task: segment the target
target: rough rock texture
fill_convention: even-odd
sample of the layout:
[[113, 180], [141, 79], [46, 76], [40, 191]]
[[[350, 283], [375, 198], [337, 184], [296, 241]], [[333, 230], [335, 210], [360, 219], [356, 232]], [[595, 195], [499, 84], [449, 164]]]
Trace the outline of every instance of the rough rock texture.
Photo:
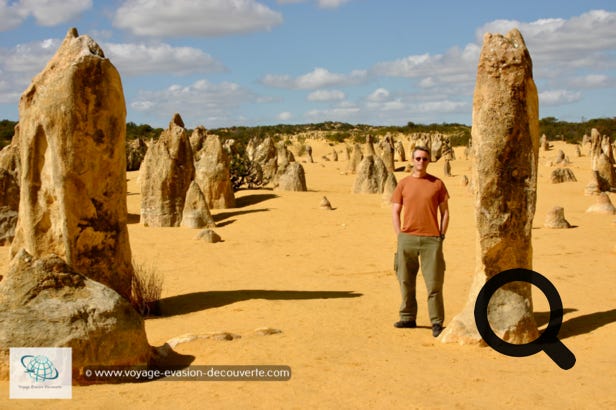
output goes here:
[[251, 139], [247, 148], [247, 152], [249, 159], [259, 164], [261, 168], [263, 181], [266, 184], [274, 179], [277, 169], [277, 149], [273, 141], [270, 137], [266, 137], [259, 145], [255, 139]]
[[382, 200], [385, 205], [390, 206], [391, 204], [391, 198], [394, 191], [397, 185], [397, 180], [393, 172], [389, 172], [385, 181], [383, 188]]
[[374, 148], [375, 137], [371, 135], [367, 135], [366, 138], [366, 156], [371, 155], [377, 156]]
[[356, 173], [359, 166], [364, 157], [362, 151], [361, 147], [359, 144], [355, 143], [353, 147], [353, 150], [350, 158], [348, 163], [347, 172], [352, 174]]
[[395, 146], [395, 150], [397, 155], [400, 162], [406, 162], [406, 154], [404, 148], [404, 147], [401, 141], [398, 141]]
[[147, 365], [151, 357], [151, 349], [147, 342], [143, 320], [127, 301], [112, 289], [75, 272], [58, 256], [48, 255], [39, 259], [34, 258], [22, 249], [12, 261], [7, 274], [0, 283], [0, 370], [0, 379], [7, 379], [9, 370], [9, 347], [72, 347], [73, 378], [78, 384], [87, 382], [81, 373], [82, 367], [101, 365], [110, 366]]
[[545, 218], [544, 225], [546, 228], [559, 229], [564, 229], [571, 228], [571, 226], [565, 218], [564, 213], [564, 208], [559, 206], [555, 206], [554, 208], [547, 213]]
[[451, 171], [450, 159], [445, 159], [444, 162], [443, 168], [443, 172], [445, 176], [450, 177], [452, 176]]
[[292, 162], [295, 162], [295, 158], [292, 152], [288, 150], [284, 143], [280, 143], [277, 148], [277, 156], [276, 160], [277, 168], [277, 176], [279, 176], [279, 173], [283, 173], [288, 164]]
[[541, 134], [543, 135], [540, 138], [540, 146], [542, 151], [549, 151], [550, 149], [550, 145], [548, 141], [547, 142], [547, 137], [545, 134]]
[[[520, 32], [515, 28], [505, 36], [486, 33], [478, 66], [473, 105], [472, 141], [473, 151], [473, 180], [475, 195], [476, 241], [476, 266], [468, 301], [462, 312], [454, 317], [441, 336], [443, 342], [481, 343], [482, 339], [477, 330], [474, 317], [474, 307], [478, 293], [488, 279], [502, 271], [514, 268], [532, 269], [532, 250], [531, 237], [533, 217], [535, 213], [539, 140], [537, 91], [532, 76], [532, 62]], [[538, 336], [532, 309], [531, 285], [524, 282], [513, 282], [502, 287], [491, 297], [488, 316], [491, 327], [498, 336], [511, 343], [528, 343]]]
[[208, 135], [205, 127], [199, 124], [193, 131], [189, 139], [189, 140], [193, 154], [193, 159], [195, 163], [199, 161], [200, 157], [200, 154], [205, 142]]
[[305, 151], [308, 156], [310, 164], [311, 163], [313, 163], [312, 148], [310, 145], [306, 145], [305, 150]]
[[385, 165], [388, 172], [395, 172], [394, 157], [394, 148], [389, 142], [385, 141], [382, 145], [382, 152], [381, 157]]
[[383, 194], [386, 181], [389, 174], [384, 163], [378, 156], [372, 155], [368, 155], [360, 162], [358, 169], [352, 192], [355, 193], [367, 193], [372, 194], [376, 193]]
[[196, 228], [215, 227], [216, 225], [214, 220], [211, 214], [204, 195], [199, 186], [195, 181], [192, 181], [187, 191], [184, 208], [180, 225], [181, 227]]
[[15, 228], [17, 223], [19, 203], [19, 185], [17, 179], [7, 170], [0, 168], [0, 247], [11, 243], [15, 235]]
[[551, 176], [551, 183], [576, 182], [577, 180], [572, 170], [568, 168], [557, 168], [552, 171]]
[[466, 175], [462, 175], [460, 179], [460, 184], [463, 186], [468, 186], [469, 184], [469, 180], [467, 176]]
[[339, 158], [338, 159], [338, 154], [335, 148], [336, 147], [332, 147], [332, 151], [331, 155], [332, 157], [332, 161], [337, 162]]
[[307, 188], [304, 169], [300, 163], [292, 162], [287, 164], [283, 172], [278, 175], [275, 187], [276, 190], [293, 191], [299, 191], [306, 192]]
[[578, 158], [582, 156], [581, 149], [579, 145], [576, 145], [575, 148], [576, 157], [578, 157]]
[[129, 298], [133, 273], [127, 227], [125, 142], [126, 114], [121, 80], [118, 72], [95, 42], [88, 36], [78, 36], [77, 29], [70, 29], [58, 50], [41, 73], [36, 76], [21, 97], [19, 105], [20, 119], [16, 137], [19, 141], [21, 169], [19, 217], [11, 250], [12, 257], [22, 248], [37, 258], [54, 254], [64, 259], [74, 270], [106, 285]]
[[556, 155], [554, 159], [554, 164], [558, 164], [562, 163], [566, 161], [566, 157], [563, 151], [562, 150], [558, 150]]
[[127, 142], [126, 147], [126, 167], [127, 171], [134, 171], [139, 170], [141, 164], [144, 158], [147, 151], [148, 147], [144, 140], [140, 138], [138, 138], [131, 141]]
[[449, 139], [447, 139], [443, 141], [442, 153], [442, 157], [445, 159], [450, 161], [455, 159], [455, 152], [452, 147]]
[[0, 152], [0, 245], [7, 245], [11, 243], [15, 235], [15, 229], [17, 222], [18, 212], [19, 206], [20, 190], [19, 184], [20, 180], [20, 155], [16, 137], [11, 144], [3, 148]]
[[443, 141], [440, 139], [433, 139], [429, 145], [430, 147], [431, 156], [431, 160], [432, 162], [436, 162], [441, 158], [443, 150], [444, 144], [443, 146]]
[[596, 196], [596, 203], [587, 208], [586, 213], [591, 213], [610, 214], [608, 215], [616, 214], [616, 209], [612, 203], [607, 193], [603, 192]]
[[608, 191], [612, 190], [616, 191], [616, 170], [614, 167], [615, 162], [609, 137], [605, 136], [602, 137], [598, 130], [594, 128], [591, 131], [590, 144], [591, 171], [597, 171], [599, 186], [600, 191]]
[[199, 185], [205, 197], [207, 204], [210, 209], [223, 209], [235, 207], [235, 198], [231, 182], [230, 169], [230, 159], [227, 153], [223, 148], [222, 144], [218, 136], [209, 134], [203, 143], [203, 147], [198, 154], [199, 159], [195, 166], [195, 180]]
[[179, 114], [175, 114], [169, 124], [168, 128], [162, 132], [158, 140], [150, 146], [142, 164], [140, 172], [141, 192], [142, 197], [141, 204], [141, 221], [145, 226], [158, 227], [175, 227], [180, 225], [187, 190], [195, 174], [192, 152], [183, 122]]
[[604, 180], [599, 176], [598, 171], [594, 170], [591, 170], [590, 178], [587, 184], [584, 189], [584, 194], [588, 196], [598, 195], [602, 192], [607, 191], [607, 188]]
[[323, 210], [333, 210], [332, 206], [330, 202], [325, 195], [323, 197], [319, 205], [319, 208]]
[[203, 240], [209, 243], [214, 243], [221, 242], [222, 240], [220, 236], [217, 233], [210, 229], [205, 229], [200, 232], [199, 233], [196, 238], [197, 239]]
[[596, 167], [597, 175], [599, 179], [599, 186], [603, 188], [602, 191], [612, 191], [616, 192], [616, 171], [612, 163], [609, 158], [605, 153], [601, 153], [597, 158], [596, 163]]

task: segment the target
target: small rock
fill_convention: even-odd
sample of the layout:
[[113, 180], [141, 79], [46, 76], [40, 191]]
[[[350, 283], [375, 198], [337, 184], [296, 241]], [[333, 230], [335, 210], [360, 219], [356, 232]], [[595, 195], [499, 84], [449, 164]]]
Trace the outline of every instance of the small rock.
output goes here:
[[320, 203], [319, 208], [325, 210], [331, 210], [333, 209], [329, 200], [324, 196], [323, 197]]
[[571, 228], [571, 226], [564, 216], [564, 208], [557, 206], [555, 206], [551, 211], [547, 213], [545, 220], [544, 225], [547, 228], [559, 229], [563, 229]]
[[207, 242], [212, 243], [221, 242], [222, 240], [220, 236], [212, 230], [210, 229], [204, 229], [197, 235], [196, 239], [202, 239], [206, 241]]
[[277, 334], [281, 333], [283, 332], [279, 329], [272, 328], [266, 327], [261, 327], [263, 328], [258, 328], [254, 330], [254, 334], [257, 335], [263, 336]]

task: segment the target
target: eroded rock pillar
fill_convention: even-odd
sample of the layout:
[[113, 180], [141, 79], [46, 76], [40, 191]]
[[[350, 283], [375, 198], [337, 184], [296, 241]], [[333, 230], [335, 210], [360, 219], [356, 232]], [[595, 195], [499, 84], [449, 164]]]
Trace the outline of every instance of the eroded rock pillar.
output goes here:
[[[537, 172], [539, 141], [538, 114], [538, 97], [532, 74], [532, 61], [520, 32], [516, 28], [506, 35], [486, 34], [478, 65], [473, 105], [472, 137], [476, 230], [476, 249], [475, 270], [468, 301], [462, 312], [453, 318], [441, 336], [443, 342], [478, 343], [482, 340], [475, 325], [474, 310], [477, 295], [487, 280], [502, 271], [515, 268], [532, 269], [532, 253], [531, 234], [536, 202]], [[488, 310], [490, 324], [497, 335], [510, 343], [528, 343], [538, 336], [532, 309], [531, 285], [525, 282], [513, 282], [500, 288], [491, 299]]]

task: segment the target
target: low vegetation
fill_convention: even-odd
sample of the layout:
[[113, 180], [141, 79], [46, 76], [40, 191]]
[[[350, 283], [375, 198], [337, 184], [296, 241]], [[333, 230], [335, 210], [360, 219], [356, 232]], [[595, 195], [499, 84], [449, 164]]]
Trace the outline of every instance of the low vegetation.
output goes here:
[[160, 300], [162, 292], [163, 282], [163, 276], [152, 265], [148, 266], [144, 264], [133, 261], [134, 274], [132, 282], [132, 286], [131, 303], [136, 310], [144, 317], [151, 316], [161, 316], [160, 304]]
[[[466, 146], [471, 137], [471, 127], [463, 124], [449, 123], [417, 124], [410, 122], [403, 126], [375, 126], [363, 124], [354, 125], [340, 122], [324, 122], [294, 125], [283, 124], [263, 126], [248, 127], [242, 126], [211, 129], [212, 133], [219, 135], [223, 139], [233, 139], [238, 142], [245, 144], [253, 137], [262, 138], [269, 136], [277, 140], [284, 136], [289, 136], [319, 131], [324, 133], [331, 142], [350, 141], [364, 143], [366, 135], [382, 136], [388, 133], [418, 133], [437, 132], [451, 136], [452, 146]], [[545, 134], [549, 140], [561, 140], [571, 143], [579, 143], [585, 133], [590, 135], [591, 128], [597, 128], [601, 134], [616, 137], [616, 117], [608, 118], [599, 118], [574, 122], [560, 121], [554, 117], [547, 117], [539, 120], [540, 134]], [[163, 130], [162, 128], [154, 128], [147, 124], [137, 124], [129, 122], [126, 129], [127, 140], [139, 138], [146, 139], [157, 139]], [[14, 128], [17, 122], [4, 119], [0, 121], [0, 148], [9, 144], [14, 133]]]

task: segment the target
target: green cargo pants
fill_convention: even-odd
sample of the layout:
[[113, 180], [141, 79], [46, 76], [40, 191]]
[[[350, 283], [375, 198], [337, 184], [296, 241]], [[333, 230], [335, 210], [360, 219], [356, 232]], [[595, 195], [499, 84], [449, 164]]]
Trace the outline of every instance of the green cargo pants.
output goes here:
[[428, 311], [431, 323], [442, 325], [444, 320], [444, 306], [442, 290], [444, 281], [445, 265], [442, 246], [443, 242], [440, 237], [414, 236], [401, 232], [398, 236], [397, 252], [395, 258], [395, 267], [400, 287], [402, 300], [400, 308], [400, 321], [416, 320], [417, 311], [416, 290], [416, 278], [421, 263], [422, 272], [427, 290]]

